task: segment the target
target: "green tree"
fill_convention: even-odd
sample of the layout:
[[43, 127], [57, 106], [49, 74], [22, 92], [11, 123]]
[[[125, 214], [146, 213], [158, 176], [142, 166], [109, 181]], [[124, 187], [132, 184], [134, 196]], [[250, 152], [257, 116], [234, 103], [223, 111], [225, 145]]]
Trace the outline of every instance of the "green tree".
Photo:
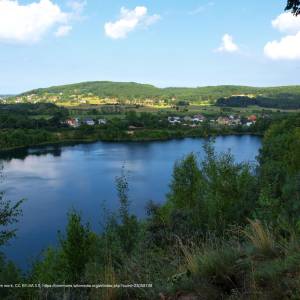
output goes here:
[[60, 243], [63, 257], [65, 261], [66, 267], [67, 281], [71, 283], [78, 283], [82, 281], [82, 277], [84, 273], [85, 267], [87, 263], [91, 258], [92, 254], [92, 249], [93, 241], [95, 238], [94, 234], [89, 230], [89, 225], [83, 225], [80, 215], [73, 210], [68, 217], [68, 223], [66, 231], [66, 237], [64, 238], [60, 235]]
[[231, 153], [216, 154], [212, 145], [209, 142], [204, 148], [205, 152], [205, 156], [202, 162], [198, 163], [196, 156], [191, 154], [184, 159], [176, 163], [174, 168], [167, 205], [163, 208], [169, 216], [176, 216], [177, 222], [171, 220], [172, 223], [182, 223], [182, 226], [191, 226], [195, 229], [210, 230], [222, 234], [225, 229], [234, 224], [245, 224], [247, 216], [249, 218], [254, 210], [258, 194], [257, 185], [257, 181], [255, 177], [253, 168], [248, 163], [236, 163]]
[[191, 153], [183, 159], [176, 162], [173, 171], [170, 187], [170, 191], [168, 195], [169, 200], [175, 208], [182, 208], [195, 209], [198, 203], [200, 197], [202, 177], [199, 168], [197, 158], [195, 154]]
[[266, 133], [263, 142], [263, 146], [260, 151], [259, 160], [260, 164], [259, 171], [261, 190], [259, 200], [259, 206], [256, 211], [258, 217], [274, 225], [282, 227], [293, 226], [300, 223], [300, 168], [300, 116], [296, 115], [283, 120], [273, 125]]
[[206, 224], [209, 229], [221, 233], [231, 225], [238, 224], [240, 225], [246, 223], [246, 218], [250, 217], [255, 207], [258, 194], [257, 187], [257, 181], [252, 167], [247, 163], [236, 163], [231, 153], [215, 154], [214, 150], [211, 144], [206, 144], [205, 149], [206, 155], [201, 165], [201, 170], [205, 180], [203, 192], [203, 196], [205, 200], [205, 208]]
[[287, 3], [286, 10], [292, 10], [292, 11], [296, 16], [300, 14], [300, 1], [298, 0], [288, 0]]
[[119, 211], [119, 215], [121, 223], [118, 227], [118, 231], [120, 240], [123, 247], [127, 254], [131, 253], [134, 249], [136, 245], [138, 234], [138, 222], [136, 216], [130, 214], [129, 209], [129, 205], [130, 205], [128, 196], [129, 188], [128, 181], [123, 168], [121, 176], [116, 178], [116, 184], [120, 205]]

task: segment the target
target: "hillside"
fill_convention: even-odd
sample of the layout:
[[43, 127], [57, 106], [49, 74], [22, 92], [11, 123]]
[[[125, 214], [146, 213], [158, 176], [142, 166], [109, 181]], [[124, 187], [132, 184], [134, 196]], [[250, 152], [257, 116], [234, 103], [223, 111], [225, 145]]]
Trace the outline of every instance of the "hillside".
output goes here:
[[274, 99], [279, 98], [281, 102], [285, 97], [300, 103], [300, 86], [263, 87], [236, 86], [230, 85], [189, 88], [185, 87], [179, 87], [159, 88], [152, 85], [129, 82], [120, 82], [96, 81], [57, 86], [37, 89], [26, 92], [14, 98], [27, 102], [64, 102], [69, 101], [81, 103], [80, 101], [111, 99], [118, 101], [126, 101], [138, 100], [143, 102], [143, 100], [162, 101], [168, 102], [173, 101], [183, 100], [196, 103], [199, 102], [205, 102], [214, 103], [218, 98], [240, 95], [246, 95], [250, 97], [254, 97], [261, 96]]

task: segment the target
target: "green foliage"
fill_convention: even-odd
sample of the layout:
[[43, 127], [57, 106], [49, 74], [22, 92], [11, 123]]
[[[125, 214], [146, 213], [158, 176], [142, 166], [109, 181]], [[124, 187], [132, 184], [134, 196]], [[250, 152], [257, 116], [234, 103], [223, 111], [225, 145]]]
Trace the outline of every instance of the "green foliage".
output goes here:
[[198, 229], [214, 230], [221, 233], [232, 224], [244, 224], [247, 216], [249, 216], [255, 206], [255, 200], [257, 195], [256, 180], [253, 174], [253, 169], [246, 163], [235, 163], [233, 156], [229, 153], [218, 155], [215, 154], [212, 146], [209, 144], [204, 147], [206, 155], [200, 165], [197, 161], [197, 158], [192, 154], [187, 156], [184, 160], [176, 163], [168, 197], [172, 208], [190, 212], [191, 220], [195, 222], [194, 226], [198, 226]]
[[6, 200], [4, 198], [4, 193], [0, 191], [0, 247], [4, 244], [10, 239], [15, 236], [17, 230], [7, 226], [17, 222], [19, 217], [21, 213], [21, 211], [20, 207], [23, 201], [22, 200], [15, 203], [10, 202], [12, 201]]
[[[16, 267], [13, 262], [9, 261], [6, 261], [5, 257], [0, 253], [0, 284], [8, 284], [6, 285], [23, 282], [22, 281], [22, 277], [20, 271]], [[0, 298], [3, 299], [7, 300], [14, 299], [21, 299], [19, 294], [21, 294], [16, 289], [10, 288], [0, 288]]]
[[[128, 178], [123, 169], [120, 177], [115, 178], [120, 207], [117, 215], [105, 214], [106, 218], [102, 232], [98, 234], [92, 232], [87, 225], [82, 225], [81, 216], [74, 212], [70, 213], [65, 237], [61, 236], [59, 246], [45, 251], [40, 261], [36, 262], [30, 274], [22, 279], [16, 268], [0, 258], [0, 282], [10, 282], [16, 280], [25, 280], [35, 283], [63, 283], [112, 284], [153, 283], [153, 288], [89, 289], [75, 291], [52, 289], [33, 291], [30, 295], [32, 299], [115, 299], [245, 299], [299, 299], [300, 282], [299, 179], [300, 164], [299, 159], [299, 115], [279, 121], [266, 132], [257, 166], [235, 162], [231, 153], [216, 154], [210, 142], [205, 147], [205, 155], [201, 160], [193, 153], [176, 162], [166, 203], [160, 206], [151, 201], [148, 205], [148, 219], [139, 222], [130, 212], [129, 189]], [[7, 297], [26, 299], [26, 291], [20, 290], [21, 295], [6, 291], [0, 291], [1, 299]], [[133, 122], [140, 121], [139, 116], [129, 113], [128, 117]], [[143, 116], [146, 121], [151, 116]]]
[[61, 121], [64, 121], [69, 114], [67, 109], [59, 107], [53, 104], [49, 103], [42, 103], [40, 104], [26, 104], [0, 105], [0, 129], [50, 129], [62, 127]]
[[57, 137], [53, 133], [45, 130], [21, 129], [17, 129], [15, 130], [6, 130], [0, 131], [0, 150], [5, 149], [11, 149], [20, 147], [24, 147], [42, 144], [45, 143], [57, 142]]
[[245, 229], [244, 232], [245, 235], [252, 245], [256, 254], [265, 256], [266, 257], [272, 257], [276, 256], [277, 252], [277, 251], [274, 239], [268, 227], [264, 225], [259, 221], [257, 220], [255, 221], [249, 220], [250, 226]]
[[180, 208], [194, 209], [198, 206], [201, 193], [201, 187], [203, 178], [201, 172], [200, 172], [196, 155], [192, 153], [187, 156], [182, 160], [176, 162], [174, 168], [171, 182], [170, 187], [170, 193], [168, 194], [168, 198], [171, 202], [175, 208], [182, 209]]
[[160, 88], [150, 85], [131, 82], [119, 82], [99, 81], [97, 82], [86, 82], [68, 85], [56, 86], [43, 89], [36, 89], [23, 94], [24, 96], [33, 94], [47, 97], [53, 95], [58, 95], [63, 94], [63, 98], [69, 100], [70, 96], [77, 95], [78, 97], [83, 96], [92, 95], [104, 98], [118, 99], [120, 103], [124, 100], [132, 100], [136, 99], [143, 100], [151, 99], [156, 100], [160, 99], [166, 102], [172, 102], [175, 98], [177, 103], [178, 101], [191, 102], [211, 101], [213, 102], [222, 97], [229, 97], [233, 95], [261, 95], [265, 96], [282, 95], [300, 95], [300, 86], [276, 87], [261, 88], [244, 86], [233, 86], [229, 85], [221, 86], [212, 86], [192, 88], [178, 87]]
[[242, 272], [243, 271], [247, 270], [248, 265], [240, 260], [241, 254], [238, 249], [234, 249], [233, 247], [222, 245], [217, 249], [213, 249], [207, 248], [198, 254], [198, 272], [194, 276], [198, 279], [207, 281], [211, 284], [222, 290], [225, 293], [229, 292], [237, 286]]
[[210, 230], [215, 230], [220, 233], [229, 226], [233, 224], [244, 224], [247, 216], [250, 216], [251, 213], [256, 204], [257, 189], [256, 186], [257, 182], [253, 173], [254, 171], [248, 163], [236, 163], [231, 153], [225, 153], [220, 155], [216, 155], [212, 147], [208, 144], [206, 147], [206, 156], [202, 164], [203, 176], [205, 179], [205, 187], [203, 192], [205, 199], [207, 221], [207, 225]]
[[287, 1], [287, 5], [285, 9], [286, 10], [292, 10], [293, 14], [297, 16], [300, 14], [300, 4], [299, 0], [289, 0]]
[[66, 279], [68, 283], [80, 282], [85, 269], [85, 266], [90, 259], [91, 258], [93, 241], [95, 238], [94, 234], [91, 232], [88, 225], [82, 225], [81, 218], [79, 214], [75, 212], [70, 212], [68, 218], [68, 223], [66, 231], [66, 238], [60, 237], [60, 244], [63, 258], [65, 262], [65, 274], [67, 275]]
[[61, 249], [48, 248], [43, 252], [40, 260], [35, 262], [33, 266], [31, 278], [34, 282], [42, 282], [46, 284], [61, 283], [65, 281], [68, 276], [67, 272], [70, 270], [65, 269], [66, 262]]
[[121, 176], [116, 178], [116, 185], [118, 193], [120, 205], [119, 211], [119, 215], [122, 223], [118, 227], [118, 232], [121, 243], [123, 248], [126, 253], [131, 253], [136, 245], [138, 232], [138, 223], [137, 219], [134, 215], [130, 215], [129, 210], [129, 206], [128, 191], [129, 191], [127, 178], [125, 174], [123, 169]]
[[300, 208], [300, 195], [299, 191], [300, 185], [299, 177], [300, 167], [300, 120], [299, 115], [286, 119], [272, 126], [266, 133], [264, 138], [263, 145], [259, 155], [260, 167], [260, 175], [261, 189], [259, 201], [259, 206], [256, 213], [257, 217], [266, 220], [267, 222], [285, 227], [289, 224], [295, 225], [299, 222]]
[[246, 107], [254, 105], [267, 108], [290, 109], [299, 109], [300, 107], [299, 94], [285, 93], [278, 93], [274, 94], [268, 94], [264, 96], [258, 95], [254, 98], [245, 96], [233, 96], [225, 98], [221, 98], [216, 101], [216, 105], [222, 107]]

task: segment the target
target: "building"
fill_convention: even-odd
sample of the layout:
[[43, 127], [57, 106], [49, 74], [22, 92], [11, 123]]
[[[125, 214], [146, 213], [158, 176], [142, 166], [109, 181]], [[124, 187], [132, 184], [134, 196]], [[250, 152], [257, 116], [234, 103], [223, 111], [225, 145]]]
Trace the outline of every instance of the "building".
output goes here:
[[238, 117], [231, 120], [231, 125], [235, 126], [242, 125], [242, 122], [240, 118]]
[[98, 122], [99, 125], [106, 125], [107, 124], [107, 120], [105, 119], [99, 119]]
[[66, 122], [66, 123], [68, 126], [76, 128], [77, 127], [80, 125], [79, 120], [80, 119], [74, 118], [69, 118], [71, 119], [67, 119]]
[[230, 125], [230, 119], [228, 117], [224, 117], [220, 116], [217, 120], [217, 123], [220, 125]]
[[87, 118], [89, 119], [86, 119], [82, 122], [85, 124], [89, 126], [94, 126], [95, 125], [95, 121], [93, 119]]
[[194, 122], [204, 122], [206, 119], [206, 117], [200, 114], [196, 115], [195, 115], [192, 120]]
[[252, 122], [256, 122], [257, 120], [257, 119], [256, 115], [251, 115], [248, 117], [248, 121]]
[[181, 122], [181, 121], [180, 117], [168, 117], [168, 122], [173, 125], [178, 124], [182, 123]]

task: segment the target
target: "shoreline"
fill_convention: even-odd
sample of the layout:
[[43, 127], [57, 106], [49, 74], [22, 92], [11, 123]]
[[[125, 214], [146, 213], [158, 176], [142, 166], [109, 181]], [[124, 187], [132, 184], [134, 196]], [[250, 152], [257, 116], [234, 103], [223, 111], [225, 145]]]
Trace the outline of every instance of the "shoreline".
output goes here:
[[248, 135], [260, 137], [263, 137], [263, 134], [259, 133], [249, 132], [230, 132], [226, 133], [205, 135], [189, 135], [174, 137], [163, 137], [157, 138], [159, 137], [127, 138], [123, 138], [103, 139], [95, 138], [62, 140], [54, 142], [45, 142], [29, 145], [19, 146], [6, 148], [4, 149], [0, 149], [0, 155], [19, 150], [26, 150], [33, 147], [38, 147], [57, 146], [59, 147], [71, 145], [87, 144], [99, 142], [116, 143], [120, 143], [141, 142], [139, 143], [148, 142], [168, 141], [173, 140], [179, 140], [187, 138], [208, 138], [224, 136], [239, 136]]

